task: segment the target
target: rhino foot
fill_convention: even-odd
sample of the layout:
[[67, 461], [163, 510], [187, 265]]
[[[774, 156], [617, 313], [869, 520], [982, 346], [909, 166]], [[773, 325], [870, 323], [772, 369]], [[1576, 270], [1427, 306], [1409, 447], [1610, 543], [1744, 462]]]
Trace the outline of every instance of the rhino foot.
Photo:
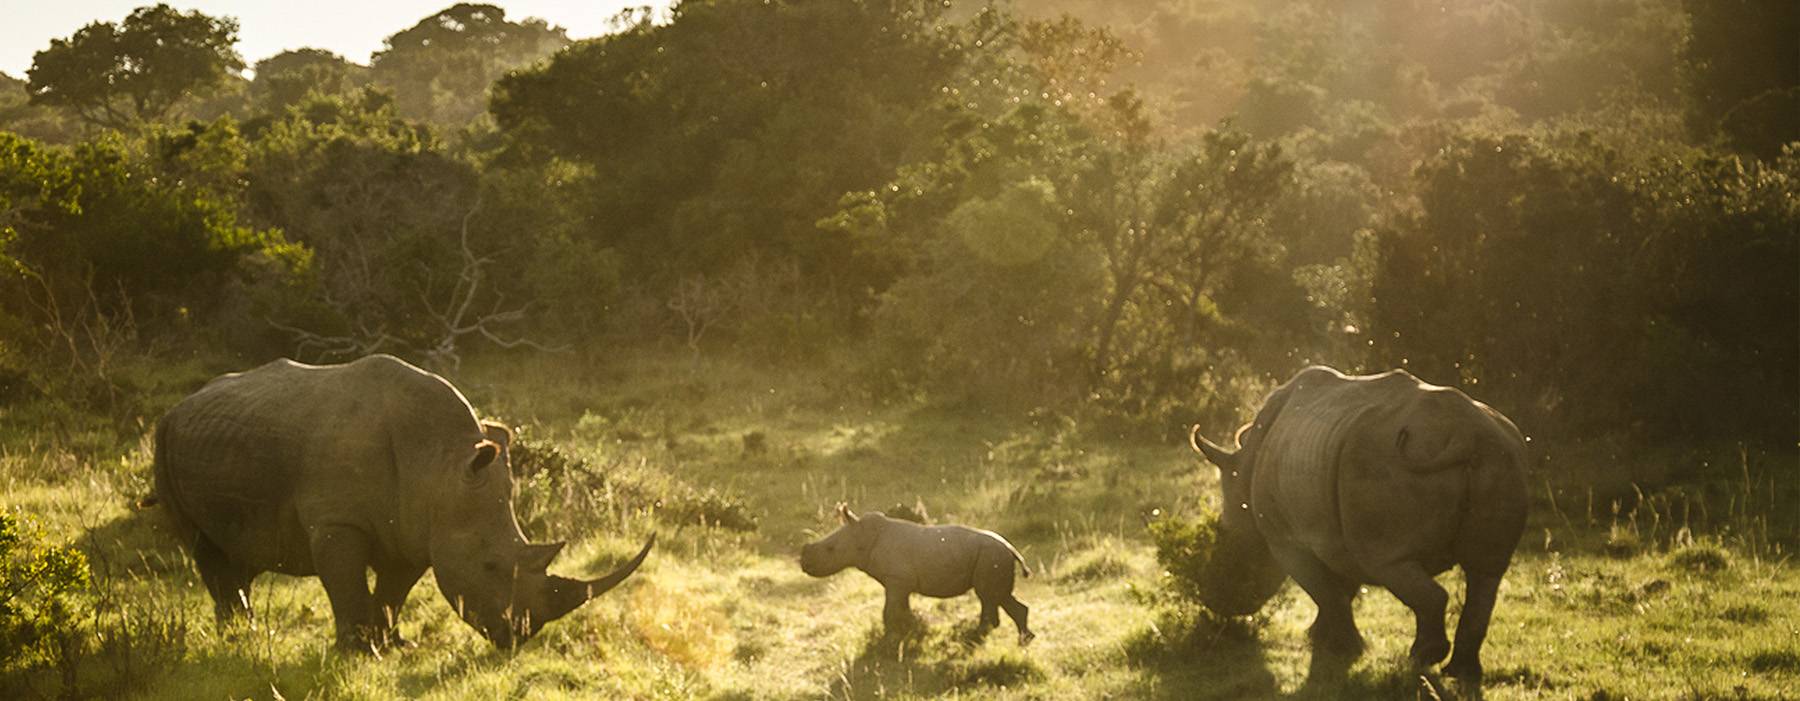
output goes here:
[[1409, 652], [1409, 659], [1414, 666], [1420, 669], [1426, 669], [1434, 666], [1448, 655], [1450, 651], [1450, 643], [1444, 639], [1428, 639], [1422, 638], [1415, 641]]
[[1483, 675], [1483, 669], [1478, 659], [1466, 658], [1462, 655], [1452, 656], [1450, 661], [1442, 670], [1444, 675], [1458, 680], [1466, 684], [1471, 683], [1479, 683]]
[[413, 649], [418, 646], [410, 640], [403, 637], [397, 629], [390, 629], [383, 634], [381, 641], [381, 647], [384, 649]]
[[361, 654], [371, 654], [379, 657], [386, 651], [416, 648], [415, 644], [401, 636], [397, 629], [380, 629], [369, 627], [361, 627], [356, 630], [339, 635], [337, 639], [337, 648], [345, 652]]

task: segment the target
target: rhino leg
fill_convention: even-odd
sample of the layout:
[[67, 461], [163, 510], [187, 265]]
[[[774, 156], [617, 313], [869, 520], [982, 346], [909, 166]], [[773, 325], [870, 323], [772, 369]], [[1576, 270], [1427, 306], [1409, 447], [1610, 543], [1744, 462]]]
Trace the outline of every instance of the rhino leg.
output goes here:
[[1445, 634], [1444, 621], [1449, 596], [1418, 563], [1399, 563], [1371, 573], [1378, 584], [1387, 588], [1414, 613], [1416, 625], [1415, 639], [1408, 656], [1414, 664], [1420, 667], [1430, 667], [1443, 660], [1450, 650], [1450, 643]]
[[1315, 649], [1337, 656], [1357, 657], [1363, 652], [1364, 644], [1353, 617], [1353, 602], [1360, 588], [1356, 584], [1336, 574], [1314, 555], [1299, 549], [1271, 547], [1271, 554], [1275, 556], [1284, 571], [1288, 573], [1316, 604], [1317, 614], [1309, 630], [1309, 636]]
[[223, 623], [241, 616], [248, 617], [251, 612], [248, 603], [252, 581], [258, 573], [234, 561], [213, 542], [204, 535], [197, 534], [194, 541], [193, 554], [198, 571], [215, 605], [215, 615], [218, 622]]
[[1000, 605], [1014, 622], [1019, 631], [1019, 644], [1023, 646], [1028, 644], [1035, 638], [1035, 634], [1030, 630], [1028, 625], [1029, 607], [1022, 603], [1009, 593]]
[[1454, 650], [1450, 661], [1443, 670], [1447, 675], [1468, 681], [1479, 681], [1483, 673], [1479, 657], [1497, 597], [1497, 592], [1502, 576], [1497, 574], [1476, 573], [1465, 570], [1466, 586], [1465, 602], [1458, 621]]
[[884, 626], [888, 632], [901, 632], [911, 629], [916, 622], [910, 609], [910, 592], [903, 588], [895, 586], [886, 587], [886, 600], [883, 612], [883, 620]]
[[359, 530], [343, 526], [325, 526], [315, 530], [310, 544], [318, 576], [325, 589], [333, 610], [337, 644], [341, 648], [363, 652], [373, 651], [381, 633], [371, 625], [378, 613], [368, 587], [367, 572], [370, 565], [370, 546], [365, 535]]
[[376, 568], [377, 577], [374, 596], [376, 618], [372, 623], [381, 634], [380, 640], [384, 645], [408, 647], [412, 644], [401, 636], [396, 627], [400, 611], [413, 587], [423, 574], [425, 568], [402, 565], [389, 565]]
[[978, 625], [979, 629], [984, 632], [999, 626], [999, 607], [996, 599], [977, 591], [977, 596], [981, 604], [981, 610]]

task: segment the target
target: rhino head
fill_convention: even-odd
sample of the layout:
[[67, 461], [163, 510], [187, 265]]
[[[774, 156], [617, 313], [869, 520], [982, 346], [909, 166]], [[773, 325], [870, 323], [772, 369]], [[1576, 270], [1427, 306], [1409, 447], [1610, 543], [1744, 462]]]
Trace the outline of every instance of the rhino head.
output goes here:
[[1225, 615], [1248, 615], [1256, 612], [1278, 592], [1287, 577], [1269, 550], [1265, 539], [1258, 528], [1251, 504], [1254, 447], [1257, 436], [1254, 424], [1246, 424], [1237, 434], [1239, 449], [1234, 451], [1214, 443], [1202, 436], [1196, 424], [1190, 434], [1190, 446], [1218, 467], [1221, 496], [1221, 511], [1215, 543], [1200, 585], [1201, 602], [1215, 612]]
[[547, 568], [566, 543], [533, 544], [527, 541], [519, 527], [511, 501], [510, 432], [501, 425], [483, 423], [486, 439], [474, 444], [454, 485], [443, 485], [450, 497], [438, 507], [429, 549], [440, 591], [462, 618], [494, 644], [503, 647], [533, 635], [547, 623], [567, 615], [591, 599], [617, 586], [640, 566], [655, 543], [654, 533], [633, 558], [599, 579], [583, 580], [547, 574]]
[[801, 568], [807, 574], [814, 577], [826, 577], [849, 567], [865, 563], [877, 538], [883, 518], [879, 512], [859, 516], [840, 503], [836, 509], [842, 525], [820, 541], [802, 547], [800, 559]]

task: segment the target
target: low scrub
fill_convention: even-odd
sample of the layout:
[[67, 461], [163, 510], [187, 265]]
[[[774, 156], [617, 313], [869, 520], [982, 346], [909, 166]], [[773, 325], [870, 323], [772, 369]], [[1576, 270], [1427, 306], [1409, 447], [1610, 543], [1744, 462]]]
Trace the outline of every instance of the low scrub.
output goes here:
[[577, 527], [616, 523], [623, 514], [652, 510], [665, 522], [678, 526], [689, 525], [717, 527], [736, 532], [756, 531], [757, 519], [741, 496], [710, 488], [700, 490], [674, 480], [665, 474], [622, 459], [600, 462], [573, 455], [554, 443], [521, 435], [510, 448], [516, 483], [515, 506], [522, 525], [528, 531], [543, 532], [553, 519], [560, 527]]

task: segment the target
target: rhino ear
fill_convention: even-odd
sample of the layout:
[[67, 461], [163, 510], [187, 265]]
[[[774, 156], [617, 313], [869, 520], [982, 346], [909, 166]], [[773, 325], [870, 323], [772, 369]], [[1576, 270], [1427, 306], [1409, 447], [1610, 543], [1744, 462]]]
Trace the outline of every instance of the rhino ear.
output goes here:
[[549, 565], [565, 546], [567, 542], [556, 542], [541, 544], [527, 544], [522, 548], [517, 563], [520, 571], [541, 572], [546, 571]]
[[855, 524], [860, 518], [846, 506], [847, 504], [840, 503], [837, 507], [837, 511], [840, 518], [844, 524]]
[[475, 445], [475, 454], [469, 464], [470, 472], [480, 472], [494, 461], [500, 450], [497, 444], [489, 440], [483, 440]]
[[484, 434], [487, 439], [499, 445], [503, 450], [509, 447], [513, 437], [513, 431], [506, 425], [497, 421], [482, 420], [480, 425]]
[[1200, 427], [1197, 423], [1190, 431], [1190, 446], [1196, 451], [1213, 463], [1222, 471], [1236, 470], [1237, 453], [1210, 441], [1200, 433]]

